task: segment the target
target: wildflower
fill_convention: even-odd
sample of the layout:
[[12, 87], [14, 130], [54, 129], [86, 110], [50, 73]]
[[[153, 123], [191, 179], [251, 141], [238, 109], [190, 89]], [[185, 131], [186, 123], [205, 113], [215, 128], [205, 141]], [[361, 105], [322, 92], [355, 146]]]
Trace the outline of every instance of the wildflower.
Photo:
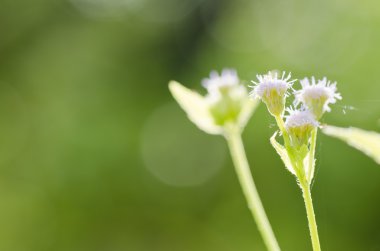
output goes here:
[[220, 75], [215, 71], [211, 72], [210, 77], [203, 80], [202, 85], [207, 89], [207, 93], [204, 97], [186, 88], [174, 81], [169, 83], [169, 87], [174, 97], [180, 105], [187, 113], [189, 118], [201, 129], [211, 134], [223, 134], [225, 127], [230, 124], [237, 125], [240, 129], [243, 128], [250, 117], [258, 102], [252, 102], [249, 98], [248, 93], [244, 85], [242, 85], [235, 70], [229, 69], [224, 69]]
[[245, 87], [241, 84], [236, 72], [237, 71], [226, 69], [219, 75], [216, 71], [211, 72], [210, 77], [203, 80], [202, 83], [209, 93], [204, 97], [184, 87], [180, 84], [174, 81], [169, 82], [169, 88], [172, 94], [181, 107], [184, 109], [191, 121], [201, 129], [211, 134], [222, 134], [226, 140], [236, 169], [237, 175], [248, 203], [249, 207], [261, 233], [268, 250], [273, 251], [280, 251], [280, 249], [263, 207], [251, 174], [249, 164], [245, 152], [243, 142], [241, 137], [242, 131], [258, 103], [258, 99], [251, 100]]
[[234, 86], [239, 85], [240, 81], [235, 70], [231, 69], [224, 69], [220, 75], [216, 71], [212, 71], [209, 78], [207, 78], [203, 79], [202, 84], [208, 91], [210, 93], [216, 93], [220, 91], [222, 89]]
[[[271, 137], [270, 141], [276, 151], [280, 156], [288, 170], [296, 176], [299, 185], [302, 191], [306, 209], [313, 249], [315, 251], [321, 250], [311, 195], [310, 188], [314, 177], [316, 160], [315, 155], [316, 143], [317, 141], [318, 121], [325, 111], [330, 111], [329, 104], [335, 103], [337, 99], [342, 99], [336, 88], [336, 83], [331, 83], [324, 78], [316, 83], [314, 76], [309, 83], [309, 79], [301, 80], [302, 90], [294, 91], [295, 99], [294, 103], [296, 107], [301, 104], [301, 108], [297, 110], [293, 109], [287, 109], [289, 115], [283, 116], [276, 116], [276, 122], [283, 136], [284, 146], [276, 141], [277, 132]], [[254, 92], [258, 95], [265, 96], [265, 92], [255, 88]], [[289, 76], [284, 82], [291, 78]], [[285, 122], [282, 120], [285, 117]], [[266, 87], [265, 90], [270, 88]]]
[[298, 148], [307, 145], [309, 141], [311, 134], [312, 130], [318, 126], [318, 122], [315, 119], [313, 114], [308, 110], [303, 108], [302, 110], [287, 109], [290, 115], [286, 116], [285, 127], [290, 137], [292, 146]]
[[325, 78], [317, 81], [312, 77], [310, 82], [308, 78], [301, 80], [302, 89], [295, 92], [295, 104], [297, 105], [301, 103], [311, 111], [314, 115], [317, 120], [319, 120], [325, 112], [330, 112], [331, 110], [328, 104], [334, 104], [338, 100], [342, 99], [341, 95], [337, 91], [336, 82], [332, 83]]
[[257, 75], [258, 82], [251, 81], [254, 84], [253, 89], [250, 94], [251, 96], [260, 98], [267, 106], [270, 113], [274, 116], [281, 116], [284, 112], [286, 98], [288, 95], [288, 89], [292, 87], [292, 84], [297, 80], [290, 80], [291, 76], [290, 72], [287, 76], [284, 71], [280, 79], [277, 72], [269, 72], [265, 75]]
[[216, 71], [212, 71], [209, 78], [207, 78], [202, 81], [202, 85], [207, 89], [208, 93], [205, 98], [210, 107], [210, 112], [213, 117], [216, 124], [221, 126], [228, 122], [236, 122], [239, 118], [240, 112], [247, 100], [248, 94], [246, 88], [240, 84], [240, 81], [235, 70], [229, 69], [224, 69], [220, 75]]

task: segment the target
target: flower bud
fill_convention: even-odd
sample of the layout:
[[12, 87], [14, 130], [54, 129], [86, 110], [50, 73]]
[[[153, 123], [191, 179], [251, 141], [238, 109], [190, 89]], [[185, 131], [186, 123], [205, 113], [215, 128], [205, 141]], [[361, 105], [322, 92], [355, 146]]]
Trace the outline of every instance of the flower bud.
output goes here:
[[285, 127], [287, 131], [290, 138], [292, 147], [299, 148], [303, 146], [307, 146], [311, 135], [312, 130], [318, 126], [318, 122], [315, 120], [314, 116], [310, 111], [305, 109], [299, 110], [294, 110], [288, 109], [289, 114], [286, 118]]
[[295, 92], [295, 105], [302, 104], [309, 110], [313, 113], [316, 119], [319, 120], [325, 112], [330, 112], [331, 110], [328, 104], [335, 104], [337, 99], [342, 99], [341, 95], [337, 92], [336, 83], [332, 83], [325, 78], [317, 81], [317, 84], [314, 77], [312, 77], [311, 82], [306, 78], [300, 81], [302, 86], [302, 89]]
[[292, 85], [295, 80], [289, 81], [291, 77], [290, 72], [286, 77], [284, 71], [281, 77], [282, 78], [278, 78], [277, 72], [269, 72], [265, 75], [257, 75], [258, 82], [251, 81], [254, 83], [253, 89], [250, 95], [254, 97], [257, 97], [263, 101], [266, 105], [270, 113], [274, 116], [281, 116], [284, 112], [286, 99], [288, 90]]

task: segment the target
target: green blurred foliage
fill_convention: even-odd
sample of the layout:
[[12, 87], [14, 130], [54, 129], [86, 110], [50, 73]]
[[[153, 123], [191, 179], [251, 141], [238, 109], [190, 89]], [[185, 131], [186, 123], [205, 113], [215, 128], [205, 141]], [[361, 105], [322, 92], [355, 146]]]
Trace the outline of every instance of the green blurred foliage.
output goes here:
[[[292, 71], [296, 78], [313, 75], [338, 81], [338, 87], [344, 98], [325, 118], [325, 122], [340, 126], [352, 126], [379, 131], [380, 105], [378, 75], [380, 48], [380, 5], [378, 1], [330, 0], [312, 1], [290, 0], [235, 0], [44, 0], [22, 1], [0, 0], [0, 250], [21, 251], [80, 251], [146, 251], [203, 251], [265, 250], [261, 239], [247, 208], [222, 138], [206, 135], [193, 126], [175, 104], [167, 89], [167, 82], [172, 78], [200, 91], [200, 81], [211, 70], [234, 66], [247, 83], [257, 74], [274, 69]], [[323, 250], [380, 250], [380, 217], [380, 168], [373, 161], [343, 143], [320, 134], [317, 156], [318, 160], [313, 194]], [[285, 169], [268, 140], [276, 128], [264, 106], [260, 106], [247, 127], [244, 137], [254, 176], [268, 214], [283, 250], [302, 251], [311, 249], [302, 198], [294, 179]]]

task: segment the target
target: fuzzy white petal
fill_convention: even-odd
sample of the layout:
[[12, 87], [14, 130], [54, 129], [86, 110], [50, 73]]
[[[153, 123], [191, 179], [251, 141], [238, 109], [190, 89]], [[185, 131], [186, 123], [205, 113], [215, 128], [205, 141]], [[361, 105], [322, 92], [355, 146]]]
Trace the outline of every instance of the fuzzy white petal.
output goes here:
[[202, 80], [202, 84], [208, 91], [211, 94], [219, 89], [220, 87], [238, 85], [239, 83], [239, 79], [237, 75], [237, 72], [233, 69], [223, 69], [220, 75], [216, 71], [212, 71], [209, 78], [206, 78]]
[[285, 128], [299, 127], [301, 126], [310, 125], [316, 127], [318, 126], [318, 122], [315, 120], [314, 116], [310, 111], [306, 109], [296, 110], [291, 109], [287, 109], [288, 113], [290, 114], [286, 116]]
[[254, 85], [252, 86], [253, 88], [252, 92], [250, 94], [251, 96], [256, 97], [261, 99], [268, 95], [272, 90], [276, 90], [279, 95], [286, 95], [288, 90], [292, 85], [295, 80], [293, 80], [289, 81], [291, 77], [291, 76], [290, 72], [287, 76], [284, 71], [281, 77], [279, 77], [277, 73], [269, 72], [268, 74], [262, 75], [257, 75], [257, 78], [258, 82], [252, 81]]
[[331, 110], [328, 104], [334, 104], [338, 100], [342, 99], [341, 95], [337, 91], [336, 82], [332, 83], [325, 77], [323, 79], [316, 81], [314, 77], [312, 77], [310, 82], [307, 77], [300, 81], [302, 89], [294, 92], [295, 96], [295, 106], [301, 103], [307, 106], [307, 104], [312, 102], [312, 100], [323, 99], [321, 100], [326, 100], [323, 107], [323, 112], [330, 112]]

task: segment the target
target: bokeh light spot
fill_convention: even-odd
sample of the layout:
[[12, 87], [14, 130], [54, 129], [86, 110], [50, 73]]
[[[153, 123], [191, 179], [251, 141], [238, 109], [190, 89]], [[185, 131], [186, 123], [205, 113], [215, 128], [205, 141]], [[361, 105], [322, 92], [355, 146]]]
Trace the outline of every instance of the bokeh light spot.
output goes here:
[[157, 178], [161, 181], [169, 185], [176, 186], [194, 186], [202, 184], [211, 178], [221, 167], [225, 163], [226, 147], [222, 138], [208, 135], [202, 132], [191, 123], [177, 105], [172, 103], [158, 108], [152, 114], [147, 121], [142, 133], [142, 155], [146, 168]]

